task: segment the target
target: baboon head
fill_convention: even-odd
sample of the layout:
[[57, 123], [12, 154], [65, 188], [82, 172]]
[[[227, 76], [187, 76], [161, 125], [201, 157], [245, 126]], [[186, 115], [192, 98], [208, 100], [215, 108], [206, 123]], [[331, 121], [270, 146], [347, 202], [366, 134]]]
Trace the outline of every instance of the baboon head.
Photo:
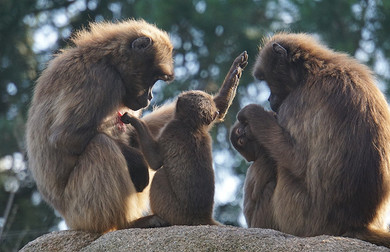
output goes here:
[[147, 106], [152, 98], [152, 86], [159, 80], [168, 81], [172, 81], [174, 77], [172, 52], [173, 48], [167, 33], [148, 23], [142, 20], [128, 20], [117, 24], [109, 23], [99, 23], [91, 24], [88, 32], [84, 30], [76, 34], [73, 41], [78, 47], [88, 51], [91, 58], [98, 62], [102, 62], [115, 72], [122, 83], [123, 94], [122, 101], [124, 105], [133, 110], [137, 110]]
[[276, 112], [278, 111], [280, 106], [291, 91], [297, 87], [302, 81], [304, 75], [303, 60], [299, 57], [297, 57], [297, 48], [292, 48], [285, 40], [278, 40], [278, 36], [274, 36], [264, 41], [264, 45], [260, 49], [253, 72], [254, 77], [258, 80], [265, 81], [270, 89], [271, 93], [268, 99], [272, 110]]
[[194, 126], [207, 125], [211, 124], [216, 118], [219, 114], [216, 106], [211, 95], [201, 91], [189, 91], [181, 94], [178, 98], [176, 106], [176, 118], [188, 122]]

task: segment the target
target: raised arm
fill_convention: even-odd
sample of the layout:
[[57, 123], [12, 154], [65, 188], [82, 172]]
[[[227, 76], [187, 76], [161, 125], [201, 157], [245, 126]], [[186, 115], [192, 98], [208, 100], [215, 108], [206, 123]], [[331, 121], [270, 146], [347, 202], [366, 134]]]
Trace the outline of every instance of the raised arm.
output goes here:
[[130, 124], [134, 127], [137, 132], [142, 152], [145, 158], [149, 165], [153, 170], [157, 170], [161, 167], [163, 162], [163, 158], [160, 153], [158, 141], [154, 138], [148, 127], [144, 121], [135, 117], [131, 116], [126, 112], [121, 118], [122, 122], [127, 123], [125, 124]]
[[218, 120], [223, 120], [235, 96], [236, 92], [242, 72], [248, 63], [248, 55], [246, 51], [242, 52], [234, 61], [218, 93], [215, 95], [214, 100], [218, 109], [219, 109], [219, 113]]

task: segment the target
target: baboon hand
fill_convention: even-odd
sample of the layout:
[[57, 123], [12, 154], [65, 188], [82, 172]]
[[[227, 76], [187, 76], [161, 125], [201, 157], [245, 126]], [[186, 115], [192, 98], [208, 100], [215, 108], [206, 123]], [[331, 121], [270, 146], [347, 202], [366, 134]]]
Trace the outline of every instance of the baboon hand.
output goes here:
[[248, 55], [246, 51], [242, 52], [234, 61], [219, 91], [215, 97], [214, 101], [219, 111], [218, 119], [221, 120], [225, 117], [226, 113], [230, 106], [235, 96], [238, 84], [242, 74], [243, 69], [245, 68], [248, 63]]
[[121, 121], [126, 124], [132, 124], [132, 122], [133, 122], [137, 120], [138, 119], [130, 115], [127, 112], [125, 113], [121, 116]]
[[[234, 80], [238, 85], [238, 81], [241, 77], [243, 69], [244, 70], [248, 63], [248, 55], [246, 51], [245, 51], [239, 55], [234, 61], [231, 67], [227, 76], [228, 79]], [[225, 82], [227, 80], [226, 78]]]
[[246, 66], [247, 66], [248, 62], [248, 55], [246, 51], [245, 51], [239, 55], [234, 61], [224, 81], [223, 87], [224, 86], [225, 86], [227, 82], [231, 82], [234, 83], [230, 86], [237, 86], [241, 77], [243, 71]]
[[127, 113], [127, 112], [121, 117], [121, 121], [126, 124], [130, 124], [135, 128], [140, 138], [145, 137], [145, 134], [148, 135], [150, 134], [147, 126], [142, 120]]
[[267, 113], [262, 106], [255, 104], [249, 104], [239, 111], [237, 115], [237, 120], [243, 124], [249, 124], [252, 118], [257, 118], [262, 117]]
[[233, 64], [233, 68], [234, 66], [237, 70], [241, 70], [239, 72], [238, 78], [242, 77], [241, 76], [241, 73], [243, 69], [247, 66], [248, 62], [248, 55], [246, 51], [245, 51], [239, 55], [234, 61]]
[[238, 112], [237, 116], [237, 120], [245, 126], [244, 131], [245, 129], [245, 134], [248, 139], [251, 139], [255, 136], [251, 133], [257, 134], [265, 129], [269, 129], [273, 128], [278, 125], [277, 122], [276, 114], [272, 112], [264, 110], [262, 106], [255, 104], [250, 104], [245, 107]]

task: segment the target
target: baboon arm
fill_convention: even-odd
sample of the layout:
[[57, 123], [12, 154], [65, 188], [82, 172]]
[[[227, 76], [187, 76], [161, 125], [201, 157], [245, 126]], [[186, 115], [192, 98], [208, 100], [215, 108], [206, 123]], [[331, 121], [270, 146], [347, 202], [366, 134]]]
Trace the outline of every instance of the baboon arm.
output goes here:
[[142, 119], [147, 125], [152, 135], [156, 138], [157, 138], [162, 128], [170, 121], [171, 121], [174, 115], [176, 106], [176, 102], [173, 102], [169, 104], [166, 104], [156, 109], [151, 113], [143, 117], [142, 118]]
[[290, 135], [279, 125], [273, 113], [265, 111], [263, 107], [255, 104], [250, 104], [242, 109], [238, 114], [237, 118], [240, 122], [248, 125], [253, 135], [247, 137], [252, 137], [266, 149], [272, 159], [284, 167], [290, 167], [294, 162], [294, 153], [293, 142]]
[[248, 63], [248, 55], [246, 51], [242, 52], [234, 61], [229, 71], [224, 80], [219, 92], [215, 95], [214, 100], [219, 111], [218, 120], [223, 120], [235, 96], [236, 92], [242, 72]]
[[130, 176], [137, 191], [138, 192], [142, 192], [145, 187], [149, 184], [149, 175], [148, 166], [141, 152], [137, 149], [126, 145], [122, 143], [119, 143], [122, 153], [124, 156], [126, 160]]
[[159, 145], [157, 141], [155, 140], [146, 123], [141, 120], [126, 113], [121, 118], [124, 123], [129, 124], [129, 123], [134, 127], [137, 132], [142, 152], [146, 159], [149, 165], [153, 170], [157, 170], [162, 166], [163, 160], [161, 153], [160, 155]]

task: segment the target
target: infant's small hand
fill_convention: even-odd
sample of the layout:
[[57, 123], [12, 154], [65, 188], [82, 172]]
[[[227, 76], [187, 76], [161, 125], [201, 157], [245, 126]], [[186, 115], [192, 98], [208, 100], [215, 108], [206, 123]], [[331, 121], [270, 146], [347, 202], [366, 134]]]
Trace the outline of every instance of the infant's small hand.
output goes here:
[[121, 116], [121, 121], [126, 124], [130, 124], [132, 120], [132, 118], [127, 112]]

